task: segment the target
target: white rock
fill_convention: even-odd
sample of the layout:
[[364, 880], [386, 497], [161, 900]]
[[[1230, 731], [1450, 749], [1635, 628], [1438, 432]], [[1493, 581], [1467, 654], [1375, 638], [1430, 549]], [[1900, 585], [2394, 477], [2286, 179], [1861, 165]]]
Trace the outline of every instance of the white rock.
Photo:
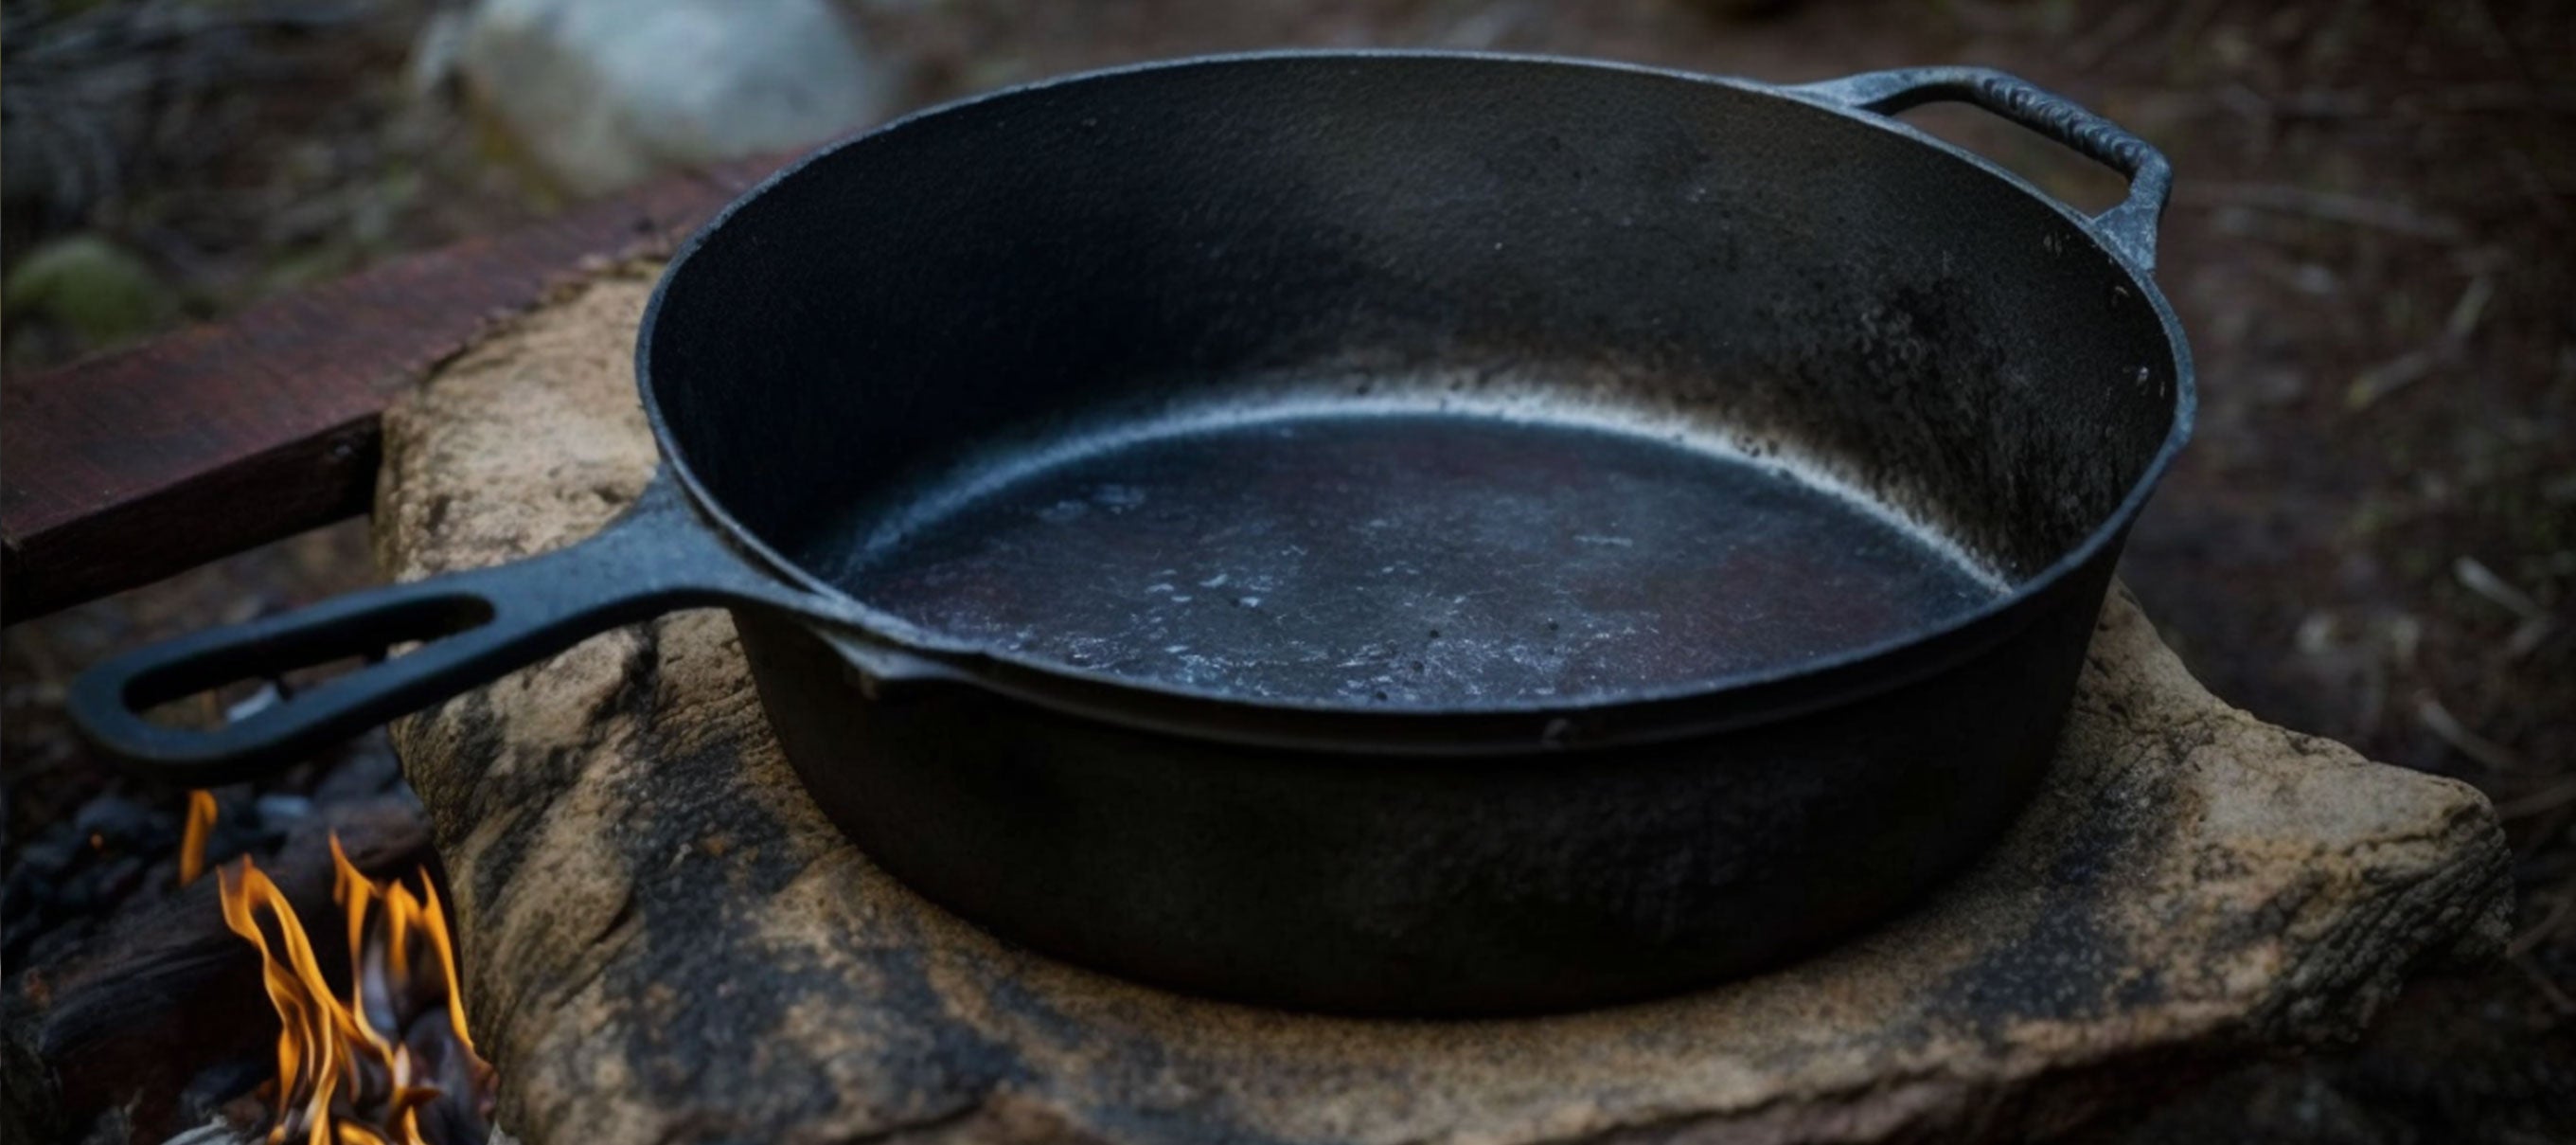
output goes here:
[[892, 95], [886, 68], [863, 53], [852, 28], [823, 0], [480, 0], [465, 29], [456, 62], [470, 96], [494, 115], [547, 173], [576, 195], [594, 195], [625, 186], [665, 169], [810, 146], [881, 119]]

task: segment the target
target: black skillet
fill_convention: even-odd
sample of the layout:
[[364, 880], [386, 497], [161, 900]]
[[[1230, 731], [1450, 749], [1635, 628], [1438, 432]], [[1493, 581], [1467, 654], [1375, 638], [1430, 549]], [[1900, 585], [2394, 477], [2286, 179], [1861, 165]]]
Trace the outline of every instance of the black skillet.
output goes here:
[[[2148, 274], [2169, 169], [2154, 149], [2063, 99], [1989, 70], [1931, 67], [1789, 88], [1565, 59], [1339, 52], [1188, 60], [1046, 82], [925, 112], [823, 151], [763, 184], [693, 239], [664, 275], [638, 339], [640, 393], [667, 464], [635, 509], [589, 542], [511, 565], [378, 589], [123, 656], [80, 679], [73, 710], [109, 748], [197, 785], [237, 779], [543, 657], [603, 628], [690, 605], [731, 607], [772, 725], [815, 799], [872, 857], [925, 894], [1010, 940], [1146, 981], [1264, 1003], [1359, 1012], [1457, 1014], [1565, 1008], [1654, 994], [1770, 965], [1905, 904], [1981, 849], [2016, 812], [2047, 760], [2123, 536], [2189, 430], [2193, 382], [2181, 330]], [[1942, 99], [1976, 104], [2127, 174], [2129, 199], [2094, 218], [1888, 115]], [[171, 729], [137, 712], [221, 683], [414, 641], [431, 642], [215, 731]]]

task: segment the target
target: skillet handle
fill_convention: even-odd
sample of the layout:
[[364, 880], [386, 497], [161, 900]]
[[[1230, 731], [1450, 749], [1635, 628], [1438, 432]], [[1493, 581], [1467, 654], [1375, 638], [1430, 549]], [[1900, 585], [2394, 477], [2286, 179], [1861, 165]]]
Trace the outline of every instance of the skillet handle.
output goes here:
[[[126, 653], [85, 672], [69, 688], [68, 709], [81, 728], [109, 753], [175, 781], [202, 787], [258, 776], [370, 727], [474, 687], [612, 627], [680, 608], [790, 597], [794, 593], [752, 567], [697, 521], [671, 481], [657, 479], [627, 512], [587, 540], [522, 561], [355, 592], [296, 612], [194, 634]], [[276, 674], [355, 656], [374, 661], [215, 729], [180, 728], [145, 719], [146, 709], [239, 680]], [[403, 655], [378, 659], [394, 643], [427, 641]]]
[[2128, 198], [2092, 220], [2093, 225], [2120, 253], [2142, 270], [2154, 270], [2158, 222], [2171, 193], [2171, 166], [2162, 153], [2136, 135], [2072, 101], [2009, 74], [1988, 67], [1944, 66], [1872, 72], [1784, 89], [1850, 108], [1889, 116], [1934, 102], [1964, 102], [2009, 120], [2118, 171], [2130, 181]]

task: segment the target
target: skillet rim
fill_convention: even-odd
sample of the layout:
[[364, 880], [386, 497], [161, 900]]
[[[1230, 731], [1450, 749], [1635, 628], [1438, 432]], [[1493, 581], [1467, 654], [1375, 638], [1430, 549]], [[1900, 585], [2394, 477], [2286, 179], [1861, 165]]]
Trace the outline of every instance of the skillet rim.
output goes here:
[[[2198, 404], [2195, 369], [2181, 323], [2150, 271], [2135, 265], [2088, 217], [2001, 165], [1901, 121], [1785, 85], [1617, 61], [1544, 54], [1415, 49], [1279, 49], [1154, 60], [1051, 77], [928, 106], [818, 148], [782, 167], [730, 202], [675, 249], [653, 288], [639, 326], [634, 359], [639, 398], [665, 470], [697, 516], [764, 575], [797, 592], [787, 606], [872, 679], [962, 682], [1011, 697], [1118, 723], [1259, 745], [1461, 755], [1661, 740], [1783, 719], [1891, 690], [1963, 662], [2020, 631], [2085, 568], [2116, 551], [2192, 434]], [[1562, 67], [1708, 85], [1801, 104], [1939, 150], [2069, 220], [2151, 308], [2173, 364], [2172, 412], [2165, 436], [2118, 503], [2079, 543], [1993, 599], [1939, 623], [1817, 657], [1694, 680], [1572, 698], [1539, 697], [1412, 707], [1300, 698], [1258, 698], [1217, 689], [1126, 677], [946, 636], [875, 607], [814, 575], [743, 526], [693, 471], [657, 397], [650, 357], [665, 303], [691, 258], [769, 189], [850, 148], [943, 115], [1054, 88], [1168, 70], [1268, 63], [1398, 63], [1423, 60]]]

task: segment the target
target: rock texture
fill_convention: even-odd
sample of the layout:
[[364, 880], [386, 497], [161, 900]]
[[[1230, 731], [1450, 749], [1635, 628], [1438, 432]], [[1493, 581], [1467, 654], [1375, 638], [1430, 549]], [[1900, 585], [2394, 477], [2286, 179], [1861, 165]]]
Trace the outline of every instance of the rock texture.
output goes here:
[[[1375, 1022], [1273, 1013], [1163, 994], [1010, 949], [922, 902], [843, 841], [805, 798], [766, 730], [724, 613], [687, 613], [609, 634], [402, 724], [395, 737], [453, 877], [474, 1024], [504, 1079], [500, 1120], [528, 1141], [712, 1141], [1846, 1141], [2042, 1134], [2239, 1052], [2348, 1036], [2427, 958], [2489, 953], [2505, 931], [2506, 851], [2491, 808], [2468, 786], [2372, 763], [2333, 743], [2267, 725], [2213, 698], [2192, 680], [2124, 593], [2105, 607], [2053, 777], [2003, 845], [1924, 906], [1831, 952], [1773, 974], [1665, 1002], [1546, 1019], [1461, 1023]], [[654, 459], [628, 376], [630, 338], [649, 284], [642, 267], [600, 278], [452, 362], [388, 419], [376, 543], [397, 578], [499, 561], [569, 542], [607, 520], [645, 481]]]

